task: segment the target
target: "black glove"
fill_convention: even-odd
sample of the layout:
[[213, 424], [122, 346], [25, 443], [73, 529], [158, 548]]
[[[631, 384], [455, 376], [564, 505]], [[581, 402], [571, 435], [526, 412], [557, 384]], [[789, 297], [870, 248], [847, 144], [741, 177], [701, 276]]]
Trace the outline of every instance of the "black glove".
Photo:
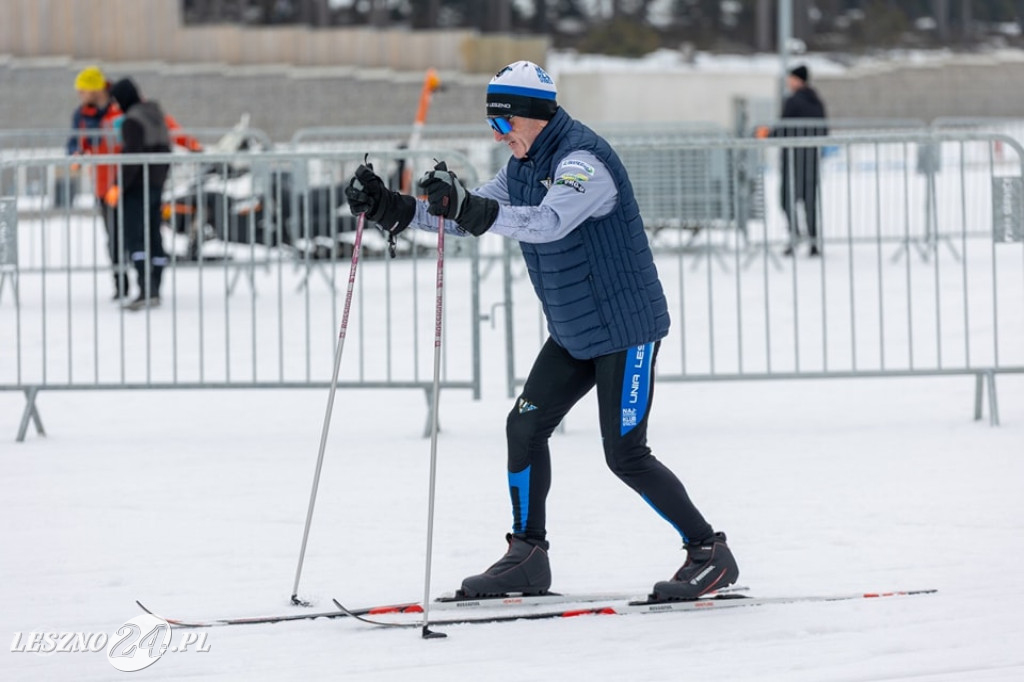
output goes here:
[[416, 204], [415, 198], [386, 189], [382, 179], [373, 172], [372, 165], [359, 165], [345, 190], [345, 194], [351, 211], [354, 216], [365, 212], [366, 218], [377, 223], [393, 237], [408, 227], [415, 214]]
[[419, 185], [428, 198], [428, 210], [431, 214], [455, 220], [462, 229], [476, 236], [480, 236], [490, 228], [496, 219], [500, 206], [496, 200], [476, 196], [467, 191], [462, 183], [453, 172], [447, 170], [445, 162], [439, 162], [433, 170], [427, 172], [419, 181]]

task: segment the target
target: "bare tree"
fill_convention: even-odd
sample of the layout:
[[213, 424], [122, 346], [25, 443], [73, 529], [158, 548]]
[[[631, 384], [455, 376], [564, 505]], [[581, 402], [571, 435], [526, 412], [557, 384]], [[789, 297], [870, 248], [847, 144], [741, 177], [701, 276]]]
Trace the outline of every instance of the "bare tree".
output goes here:
[[939, 41], [944, 44], [949, 40], [949, 11], [948, 0], [932, 0], [932, 8], [934, 17], [936, 24], [936, 34]]
[[438, 28], [441, 5], [441, 0], [412, 0], [410, 4], [411, 11], [410, 18], [411, 25], [413, 29], [431, 29]]
[[612, 0], [612, 19], [629, 18], [642, 20], [646, 19], [652, 0]]
[[511, 4], [510, 0], [491, 0], [488, 3], [489, 14], [488, 19], [488, 29], [494, 32], [509, 32], [511, 28]]
[[190, 3], [193, 15], [198, 21], [205, 22], [215, 22], [223, 19], [223, 0], [194, 0]]
[[313, 7], [311, 9], [311, 19], [310, 24], [319, 27], [327, 27], [330, 23], [330, 17], [329, 0], [312, 0]]
[[540, 34], [549, 32], [551, 28], [548, 15], [548, 0], [533, 0], [532, 5], [533, 12], [529, 24], [529, 28], [532, 32]]
[[792, 16], [792, 33], [793, 37], [805, 41], [809, 40], [811, 31], [810, 29], [809, 4], [808, 0], [791, 0]]
[[[346, 0], [340, 4], [333, 0], [180, 0], [187, 22], [297, 23], [313, 26], [328, 26], [343, 16], [346, 23], [386, 27], [394, 20], [410, 23], [413, 29], [433, 29], [442, 26], [460, 26], [488, 32], [526, 31], [538, 35], [552, 35], [557, 46], [577, 46], [595, 31], [612, 22], [620, 31], [648, 33], [642, 43], [645, 48], [655, 42], [671, 47], [686, 39], [704, 47], [750, 47], [767, 52], [775, 47], [777, 9], [781, 0], [620, 0]], [[955, 42], [969, 45], [983, 39], [990, 23], [1015, 21], [1024, 26], [1024, 0], [804, 0], [790, 0], [793, 11], [793, 35], [811, 45], [827, 49], [839, 45], [871, 46], [907, 44], [917, 30], [912, 21], [924, 17], [934, 17], [933, 39], [942, 46]], [[620, 34], [610, 34], [589, 45], [591, 49], [616, 51], [615, 42], [624, 40]], [[650, 25], [651, 9], [660, 5], [673, 18], [667, 25]], [[850, 12], [859, 7], [861, 14]]]
[[766, 52], [771, 50], [774, 43], [773, 38], [773, 30], [774, 26], [773, 15], [773, 4], [772, 0], [757, 0], [756, 11], [756, 25], [755, 29], [756, 49], [762, 52]]
[[963, 42], [967, 43], [970, 42], [973, 36], [973, 18], [972, 13], [971, 0], [961, 0], [961, 34]]
[[388, 14], [387, 0], [371, 0], [370, 19], [370, 24], [375, 27], [382, 28], [388, 25]]

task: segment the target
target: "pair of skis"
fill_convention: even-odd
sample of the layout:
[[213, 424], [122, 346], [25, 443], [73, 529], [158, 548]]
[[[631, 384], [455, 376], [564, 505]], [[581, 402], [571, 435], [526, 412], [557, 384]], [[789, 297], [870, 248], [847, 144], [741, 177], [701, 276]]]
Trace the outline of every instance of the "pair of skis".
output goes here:
[[[757, 598], [746, 595], [744, 587], [733, 587], [694, 601], [654, 601], [623, 593], [565, 594], [551, 594], [536, 596], [517, 596], [471, 599], [444, 598], [431, 602], [430, 611], [454, 614], [430, 619], [429, 626], [440, 626], [565, 618], [587, 615], [624, 615], [693, 612], [766, 605], [831, 602], [902, 597], [933, 594], [937, 591], [932, 589], [823, 595], [806, 595]], [[353, 618], [376, 626], [410, 628], [422, 626], [422, 622], [408, 619], [422, 614], [424, 609], [420, 602], [406, 602], [349, 609], [334, 599], [335, 609], [263, 616], [189, 620], [165, 617], [152, 611], [141, 603], [136, 602], [144, 611], [162, 618], [172, 626], [184, 628], [200, 628], [247, 624], [263, 624], [316, 619]]]

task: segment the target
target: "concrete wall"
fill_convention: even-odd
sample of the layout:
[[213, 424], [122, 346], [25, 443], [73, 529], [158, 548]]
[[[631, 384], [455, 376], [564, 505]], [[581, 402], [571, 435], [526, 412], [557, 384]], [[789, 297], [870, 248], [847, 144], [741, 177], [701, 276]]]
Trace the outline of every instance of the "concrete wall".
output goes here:
[[[128, 74], [136, 79], [145, 96], [158, 100], [185, 125], [196, 127], [229, 127], [244, 113], [251, 113], [252, 125], [268, 132], [276, 140], [288, 140], [297, 128], [330, 125], [408, 125], [413, 120], [425, 70], [405, 71], [351, 67], [295, 67], [278, 64], [235, 66], [217, 63], [98, 62], [112, 80]], [[913, 66], [882, 65], [815, 77], [813, 82], [826, 102], [831, 118], [910, 118], [928, 121], [941, 116], [1024, 118], [1024, 60], [1014, 52], [1002, 56], [944, 60]], [[697, 70], [640, 71], [587, 71], [579, 68], [556, 74], [561, 102], [571, 114], [591, 123], [697, 121], [713, 123], [729, 130], [733, 127], [733, 99], [743, 98], [757, 103], [756, 118], [777, 116], [774, 74]], [[20, 59], [0, 56], [0, 128], [66, 127], [77, 101], [72, 87], [75, 74], [90, 61], [59, 57]], [[482, 123], [484, 89], [489, 76], [441, 70], [444, 90], [434, 96], [428, 123]]]
[[[267, 132], [274, 140], [286, 142], [299, 127], [361, 125], [411, 125], [415, 115], [425, 72], [399, 72], [382, 69], [325, 68], [272, 66], [230, 67], [220, 64], [171, 66], [155, 62], [99, 63], [110, 80], [130, 75], [138, 84], [144, 96], [156, 100], [185, 127], [231, 127], [245, 113], [251, 114], [251, 125]], [[88, 62], [59, 58], [20, 60], [0, 57], [0, 129], [69, 128], [72, 110], [79, 104], [73, 87], [74, 76]], [[476, 122], [484, 126], [484, 90], [489, 77], [441, 72], [443, 91], [434, 94], [428, 123], [453, 123]]]
[[773, 98], [777, 80], [771, 75], [732, 73], [717, 73], [708, 71], [620, 72], [591, 72], [575, 70], [558, 76], [559, 99], [570, 113], [588, 122], [610, 122], [615, 123], [685, 121], [710, 122], [731, 130], [733, 119], [733, 100], [738, 97], [757, 98]]
[[[915, 119], [928, 122], [941, 117], [995, 117], [1024, 118], [1024, 51], [1005, 51], [982, 55], [945, 54], [920, 57], [912, 62], [906, 60], [872, 63], [847, 69], [812, 69], [812, 83], [826, 103], [830, 118], [853, 119]], [[715, 67], [618, 70], [588, 70], [579, 66], [558, 75], [560, 99], [573, 113], [595, 122], [707, 121], [731, 130], [734, 124], [734, 99], [745, 99], [755, 104], [750, 111], [761, 121], [779, 116], [777, 73], [765, 69], [765, 60], [751, 60], [750, 70], [737, 69], [735, 59], [719, 71]]]
[[157, 60], [173, 63], [278, 64], [313, 66], [349, 65], [419, 71], [428, 67], [472, 73], [493, 73], [514, 59], [530, 59], [542, 64], [550, 43], [546, 37], [533, 36], [483, 35], [471, 30], [416, 31], [360, 28], [246, 27], [227, 25], [187, 27], [182, 24], [179, 0], [0, 0], [0, 53], [21, 57], [64, 55], [88, 60], [111, 61]]
[[[1024, 52], [1005, 51], [983, 55], [947, 55], [919, 58], [917, 62], [897, 61], [873, 63], [844, 70], [835, 67], [818, 70], [811, 82], [826, 103], [830, 117], [846, 119], [884, 118], [889, 119], [917, 119], [927, 122], [940, 117], [997, 117], [1024, 118]], [[750, 71], [737, 69], [734, 62], [720, 72], [706, 66], [699, 69], [672, 68], [661, 70], [588, 70], [578, 67], [558, 75], [560, 99], [573, 113], [595, 122], [708, 121], [732, 130], [735, 98], [755, 101], [757, 118], [777, 118], [780, 108], [777, 93], [777, 74], [764, 70], [764, 61], [753, 62]]]
[[[157, 100], [186, 127], [231, 127], [244, 112], [251, 114], [251, 125], [266, 131], [275, 140], [284, 141], [302, 127], [353, 125], [409, 125], [414, 117], [425, 72], [378, 69], [299, 67], [279, 65], [229, 66], [221, 64], [170, 65], [151, 62], [99, 62], [109, 80], [131, 75], [146, 97]], [[572, 114], [591, 124], [684, 121], [711, 122], [730, 130], [732, 126], [732, 98], [743, 95], [770, 98], [775, 84], [771, 76], [652, 73], [639, 74], [615, 73], [572, 72], [558, 76], [559, 102]], [[75, 73], [89, 62], [66, 58], [0, 59], [0, 92], [10, 95], [0, 97], [0, 128], [66, 128], [77, 101], [73, 87]], [[443, 90], [433, 96], [428, 123], [484, 123], [484, 90], [490, 76], [441, 72]]]
[[817, 80], [815, 84], [829, 106], [830, 115], [854, 118], [873, 117], [932, 119], [945, 116], [970, 117], [1024, 117], [1024, 52], [1004, 51], [985, 55], [948, 55], [913, 64], [895, 62], [854, 68], [842, 74], [830, 75]]
[[[480, 123], [484, 85], [491, 74], [503, 65], [523, 57], [546, 63], [547, 39], [482, 36], [470, 31], [424, 32], [293, 28], [185, 27], [180, 24], [179, 0], [0, 0], [0, 128], [65, 127], [76, 101], [72, 86], [75, 73], [86, 64], [99, 63], [111, 77], [135, 76], [146, 96], [161, 101], [183, 124], [195, 127], [228, 127], [248, 111], [253, 126], [266, 130], [276, 140], [287, 140], [297, 128], [327, 125], [405, 125], [412, 122], [425, 68], [439, 68], [446, 91], [436, 94], [429, 118], [430, 123]], [[814, 69], [814, 85], [825, 99], [831, 118], [909, 118], [929, 121], [937, 117], [1024, 117], [1024, 52], [1007, 51], [983, 55], [935, 55], [849, 68]], [[727, 67], [599, 70], [582, 60], [558, 73], [559, 100], [571, 114], [591, 123], [701, 121], [732, 129], [734, 99], [755, 101], [757, 118], [777, 115], [776, 76], [762, 59], [733, 58]]]

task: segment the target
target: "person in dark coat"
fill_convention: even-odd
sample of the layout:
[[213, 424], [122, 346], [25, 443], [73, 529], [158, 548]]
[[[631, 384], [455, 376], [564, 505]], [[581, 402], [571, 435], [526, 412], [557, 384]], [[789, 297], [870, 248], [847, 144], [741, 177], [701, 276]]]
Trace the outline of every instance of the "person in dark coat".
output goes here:
[[[818, 201], [820, 174], [819, 163], [820, 151], [818, 147], [781, 148], [781, 204], [786, 215], [790, 241], [783, 254], [792, 256], [794, 247], [799, 238], [798, 220], [796, 211], [798, 202], [803, 202], [806, 219], [807, 234], [811, 241], [809, 255], [816, 256], [821, 252], [818, 237]], [[787, 87], [791, 94], [784, 102], [781, 121], [772, 132], [773, 137], [825, 136], [829, 133], [824, 121], [827, 117], [825, 105], [817, 93], [809, 84], [809, 72], [806, 66], [801, 65], [793, 69], [787, 77]], [[814, 119], [816, 122], [799, 122], [792, 119]]]
[[[108, 204], [116, 205], [120, 197], [124, 226], [125, 248], [138, 274], [139, 295], [124, 307], [133, 310], [159, 306], [162, 272], [168, 261], [161, 234], [162, 210], [162, 191], [169, 172], [169, 163], [126, 164], [122, 166], [119, 182], [106, 197]], [[113, 84], [110, 93], [125, 114], [120, 128], [123, 141], [122, 154], [170, 153], [170, 135], [163, 110], [156, 102], [142, 99], [136, 86], [132, 80], [125, 78]]]

